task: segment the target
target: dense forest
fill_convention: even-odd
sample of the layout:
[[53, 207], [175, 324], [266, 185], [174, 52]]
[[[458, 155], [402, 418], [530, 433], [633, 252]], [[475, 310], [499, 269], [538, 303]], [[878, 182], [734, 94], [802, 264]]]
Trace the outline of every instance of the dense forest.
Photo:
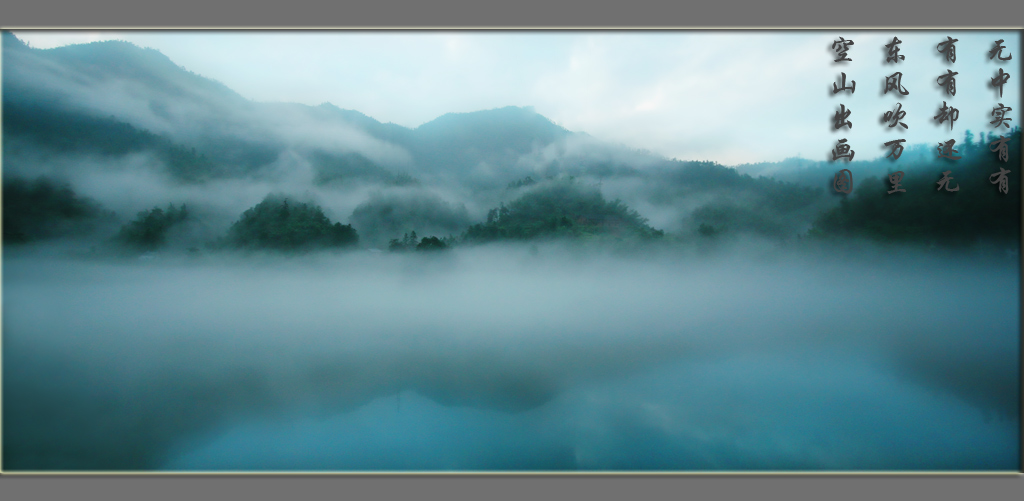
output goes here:
[[[865, 177], [849, 197], [843, 196], [838, 206], [823, 213], [816, 221], [809, 235], [825, 238], [864, 237], [879, 241], [923, 243], [933, 245], [962, 247], [984, 240], [1011, 244], [1020, 241], [1020, 162], [1004, 162], [984, 144], [966, 143], [955, 155], [960, 159], [941, 158], [911, 162], [889, 163], [887, 175]], [[1021, 129], [1016, 127], [1009, 136], [1007, 159], [1020, 159]], [[900, 191], [896, 191], [888, 176], [897, 172], [897, 165], [904, 174], [900, 180]], [[1006, 193], [1000, 192], [999, 175], [1002, 169], [1010, 171], [1005, 175]], [[944, 172], [949, 172], [950, 181], [943, 185]]]
[[[996, 179], [1000, 168], [1009, 165], [982, 147], [962, 147], [959, 160], [931, 159], [889, 165], [889, 175], [902, 167], [901, 192], [888, 193], [894, 186], [887, 175], [861, 177], [852, 194], [825, 194], [825, 190], [741, 174], [734, 169], [710, 163], [678, 163], [682, 169], [652, 171], [645, 195], [666, 205], [694, 199], [686, 223], [672, 235], [704, 237], [744, 233], [781, 241], [800, 236], [823, 239], [851, 238], [960, 247], [983, 241], [1012, 243], [1019, 240], [1019, 181], [1011, 168], [1006, 177], [1007, 193], [1002, 193]], [[644, 241], [665, 236], [667, 231], [650, 226], [648, 219], [620, 199], [606, 200], [600, 185], [568, 176], [536, 180], [530, 176], [505, 183], [504, 201], [486, 211], [486, 217], [475, 222], [464, 205], [456, 206], [426, 191], [401, 196], [376, 194], [353, 211], [350, 219], [376, 238], [368, 246], [385, 245], [392, 251], [436, 249], [498, 241], [630, 239]], [[55, 238], [99, 236], [117, 216], [90, 198], [77, 195], [70, 185], [42, 176], [32, 180], [8, 175], [3, 183], [4, 245], [12, 245]], [[242, 213], [219, 241], [208, 242], [208, 249], [268, 249], [287, 251], [353, 247], [360, 241], [354, 225], [330, 221], [320, 206], [274, 195]], [[171, 229], [197, 219], [184, 205], [156, 207], [138, 213], [135, 219], [124, 223], [110, 241], [126, 249], [143, 252], [163, 249]], [[1021, 135], [1018, 127], [1007, 141], [1009, 158], [1019, 158]], [[939, 185], [944, 169], [950, 171], [949, 192]], [[434, 235], [419, 239], [415, 231], [433, 228]], [[858, 174], [858, 164], [849, 165]]]
[[118, 242], [128, 247], [144, 251], [153, 251], [158, 249], [166, 243], [168, 231], [174, 226], [187, 222], [191, 218], [184, 204], [177, 208], [171, 203], [165, 211], [157, 207], [139, 213], [136, 219], [123, 226], [117, 237]]
[[322, 208], [314, 204], [300, 203], [290, 203], [287, 197], [269, 196], [260, 203], [243, 213], [240, 219], [231, 226], [224, 242], [225, 246], [242, 249], [270, 249], [284, 251], [294, 251], [318, 248], [332, 248], [352, 246], [358, 242], [358, 235], [351, 225], [343, 225], [339, 222], [332, 223], [324, 214]]
[[507, 206], [503, 204], [489, 211], [485, 222], [470, 226], [465, 232], [464, 240], [480, 242], [499, 240], [525, 240], [550, 237], [588, 238], [600, 235], [631, 236], [650, 238], [663, 236], [664, 232], [648, 226], [646, 219], [619, 200], [606, 201], [598, 189], [570, 179], [554, 181], [511, 201]]
[[98, 230], [101, 222], [112, 219], [114, 215], [103, 209], [95, 200], [79, 196], [69, 185], [57, 182], [47, 177], [40, 177], [30, 181], [19, 178], [3, 180], [3, 244], [13, 245], [54, 238], [73, 236], [83, 236]]

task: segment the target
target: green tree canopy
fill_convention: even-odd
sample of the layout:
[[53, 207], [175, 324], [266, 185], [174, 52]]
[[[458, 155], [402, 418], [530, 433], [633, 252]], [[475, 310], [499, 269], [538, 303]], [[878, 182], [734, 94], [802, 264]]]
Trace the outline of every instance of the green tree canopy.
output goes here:
[[507, 205], [503, 204], [489, 211], [486, 222], [471, 226], [465, 234], [465, 240], [484, 241], [506, 239], [531, 239], [544, 236], [584, 237], [605, 234], [620, 236], [636, 236], [646, 238], [663, 236], [663, 232], [646, 225], [648, 220], [619, 200], [606, 201], [599, 189], [570, 179], [557, 181], [531, 190]]
[[[900, 187], [906, 191], [889, 194], [892, 184], [887, 177], [869, 177], [860, 182], [852, 194], [842, 199], [837, 207], [822, 214], [814, 224], [810, 235], [829, 237], [859, 236], [882, 241], [897, 241], [964, 246], [982, 240], [1014, 243], [1020, 240], [1020, 178], [1015, 165], [1019, 167], [1021, 134], [1016, 128], [1007, 139], [1008, 161], [1004, 162], [988, 146], [962, 150], [958, 153], [963, 158], [956, 160], [936, 157], [921, 163], [894, 164], [890, 172], [905, 171]], [[994, 182], [1001, 168], [1009, 170], [1005, 195]], [[949, 188], [956, 192], [943, 190], [939, 182], [946, 171], [950, 172]]]
[[438, 237], [432, 236], [423, 238], [416, 247], [416, 251], [435, 251], [447, 249], [447, 245]]
[[140, 250], [147, 251], [157, 250], [165, 244], [168, 230], [173, 226], [184, 222], [190, 219], [190, 215], [184, 203], [178, 209], [171, 203], [165, 211], [158, 207], [145, 211], [139, 212], [136, 219], [124, 225], [117, 236], [117, 240], [124, 245]]
[[318, 205], [303, 203], [291, 203], [288, 198], [271, 195], [255, 206], [244, 212], [238, 221], [230, 227], [226, 240], [228, 245], [235, 248], [258, 249], [271, 249], [284, 251], [353, 246], [358, 242], [358, 236], [355, 229], [350, 225], [343, 225], [338, 222], [332, 224]]
[[3, 240], [5, 244], [19, 243], [74, 234], [82, 234], [93, 230], [96, 222], [103, 218], [112, 218], [112, 214], [102, 209], [99, 203], [77, 195], [69, 185], [63, 184], [46, 177], [41, 177], [31, 181], [20, 178], [3, 179]]

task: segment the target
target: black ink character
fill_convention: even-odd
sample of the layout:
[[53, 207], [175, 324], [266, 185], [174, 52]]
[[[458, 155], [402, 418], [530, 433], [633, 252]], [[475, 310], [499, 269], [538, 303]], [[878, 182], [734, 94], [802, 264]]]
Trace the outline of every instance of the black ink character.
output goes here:
[[949, 120], [950, 122], [950, 128], [952, 131], [953, 124], [958, 118], [959, 114], [958, 109], [948, 106], [944, 100], [943, 105], [940, 109], [939, 114], [933, 117], [933, 119], [937, 120], [940, 126], [944, 121]]
[[1004, 162], [1008, 162], [1008, 147], [1007, 142], [1009, 141], [1009, 137], [999, 136], [999, 139], [992, 141], [989, 145], [990, 151], [994, 152], [998, 152], [999, 159]]
[[1004, 61], [1012, 59], [1012, 54], [1004, 58], [1001, 55], [1002, 50], [1007, 47], [1002, 45], [1003, 39], [999, 39], [994, 43], [994, 47], [989, 53], [989, 58], [992, 59], [998, 57], [999, 60]]
[[832, 151], [833, 161], [842, 158], [848, 158], [849, 161], [852, 161], [855, 151], [850, 149], [850, 145], [846, 144], [847, 139], [844, 138], [839, 140], [836, 146]]
[[846, 126], [852, 130], [852, 121], [847, 120], [851, 113], [851, 110], [846, 109], [845, 105], [841, 104], [840, 110], [837, 111], [834, 118], [834, 125], [835, 129], [839, 129]]
[[901, 155], [904, 149], [902, 145], [905, 141], [905, 139], [897, 139], [884, 143], [884, 146], [891, 146], [892, 150], [887, 157], [893, 157], [894, 160], [898, 159]]
[[955, 44], [958, 40], [947, 36], [947, 41], [941, 42], [937, 47], [938, 52], [944, 54], [947, 61], [951, 63], [955, 63], [956, 59]]
[[1013, 110], [1011, 107], [1005, 107], [1002, 103], [998, 103], [999, 105], [998, 107], [994, 107], [991, 114], [996, 118], [990, 122], [996, 129], [1000, 124], [1009, 129], [1009, 125], [1005, 122], [1012, 121], [1012, 119], [1006, 117], [1006, 112]]
[[953, 149], [953, 145], [955, 144], [955, 138], [945, 142], [938, 142], [939, 145], [937, 149], [939, 153], [939, 158], [948, 158], [953, 160], [957, 160], [963, 157], [959, 156], [953, 156], [953, 154], [958, 153], [958, 150]]
[[888, 52], [888, 56], [886, 59], [887, 63], [891, 62], [895, 63], [906, 58], [902, 55], [898, 55], [899, 49], [898, 45], [903, 42], [896, 37], [895, 36], [890, 43], [885, 45]]
[[949, 175], [952, 171], [943, 171], [943, 177], [937, 183], [939, 186], [936, 191], [940, 191], [944, 188], [950, 192], [955, 192], [959, 190], [959, 186], [951, 190], [948, 185], [949, 181], [953, 179]]
[[901, 181], [905, 173], [901, 171], [896, 172], [888, 175], [889, 180], [893, 185], [893, 189], [887, 192], [887, 194], [892, 194], [896, 192], [906, 192], [906, 190], [900, 187]]
[[[994, 184], [998, 184], [998, 188], [1001, 193], [1006, 194], [1008, 193], [1008, 179], [1007, 175], [1010, 171], [1001, 167], [1000, 166], [1000, 171], [991, 175], [990, 178], [990, 183]], [[995, 180], [991, 179], [996, 176]]]
[[901, 120], [906, 116], [906, 112], [901, 110], [901, 103], [897, 103], [897, 107], [892, 111], [888, 111], [883, 114], [883, 121], [891, 123], [887, 126], [891, 128], [899, 125], [906, 129], [909, 127]]
[[841, 75], [841, 79], [842, 87], [837, 86], [837, 84], [833, 82], [833, 93], [835, 94], [841, 91], [848, 90], [852, 95], [855, 91], [855, 81], [851, 79], [851, 86], [849, 87], [846, 86], [846, 76], [844, 72]]
[[835, 41], [832, 45], [833, 50], [837, 52], [839, 58], [834, 60], [834, 62], [847, 61], [851, 61], [853, 60], [847, 57], [847, 52], [850, 46], [854, 45], [854, 42], [851, 40], [846, 40], [842, 37], [839, 37], [839, 40]]
[[896, 90], [902, 95], [907, 95], [910, 93], [902, 85], [901, 80], [902, 76], [902, 72], [895, 72], [895, 73], [886, 78], [886, 84], [885, 93], [887, 93], [891, 90]]
[[849, 194], [852, 190], [852, 172], [847, 169], [843, 169], [837, 173], [834, 178], [834, 189], [838, 192]]
[[1010, 74], [1004, 72], [1003, 68], [999, 68], [998, 73], [995, 77], [991, 79], [991, 86], [999, 88], [999, 97], [1002, 97], [1003, 91], [1003, 85], [1010, 79]]
[[951, 70], [947, 70], [947, 74], [941, 75], [937, 78], [938, 85], [944, 87], [948, 95], [955, 96], [956, 90], [955, 80], [954, 76], [958, 74], [958, 72], [954, 72]]

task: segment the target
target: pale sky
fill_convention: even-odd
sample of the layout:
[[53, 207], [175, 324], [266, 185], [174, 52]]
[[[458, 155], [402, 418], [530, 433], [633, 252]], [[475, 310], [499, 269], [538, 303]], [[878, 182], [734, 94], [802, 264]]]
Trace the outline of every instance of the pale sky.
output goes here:
[[[846, 138], [860, 160], [887, 155], [883, 142], [904, 137], [907, 145], [963, 138], [965, 130], [994, 132], [992, 110], [999, 102], [1009, 107], [1010, 126], [1021, 125], [1019, 34], [1012, 31], [739, 31], [667, 32], [641, 31], [142, 31], [108, 32], [74, 31], [16, 31], [16, 35], [38, 49], [114, 38], [159, 50], [181, 67], [223, 83], [248, 99], [317, 105], [325, 102], [360, 111], [380, 121], [415, 127], [449, 112], [467, 112], [514, 105], [531, 107], [561, 126], [605, 140], [683, 160], [713, 160], [729, 165], [798, 156], [814, 160], [826, 160], [839, 138]], [[882, 93], [886, 76], [901, 70], [908, 96]], [[882, 114], [895, 108], [901, 102], [909, 130], [882, 125]], [[940, 127], [934, 120], [944, 100], [960, 112], [951, 132], [947, 121]], [[841, 36], [854, 42], [847, 55], [852, 61], [837, 65], [831, 44]], [[834, 130], [832, 120], [841, 102], [851, 111], [852, 129]], [[956, 38], [956, 63], [948, 63], [935, 47], [949, 35]], [[949, 69], [956, 71], [956, 96], [949, 97], [935, 80]], [[1001, 98], [988, 82], [1000, 68], [1011, 75]], [[901, 40], [898, 64], [885, 63], [885, 46], [895, 36]], [[841, 71], [857, 85], [854, 93], [831, 93]], [[1003, 39], [1005, 61], [989, 60], [988, 53], [997, 39]]]

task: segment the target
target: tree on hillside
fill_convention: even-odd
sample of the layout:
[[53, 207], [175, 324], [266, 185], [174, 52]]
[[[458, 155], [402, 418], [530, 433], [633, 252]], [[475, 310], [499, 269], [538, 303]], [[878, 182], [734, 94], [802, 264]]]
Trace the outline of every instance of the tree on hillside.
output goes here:
[[486, 222], [473, 225], [464, 233], [464, 239], [472, 241], [483, 241], [509, 239], [530, 239], [544, 236], [567, 237], [583, 237], [603, 234], [649, 238], [663, 236], [663, 232], [646, 225], [648, 220], [619, 200], [606, 201], [597, 187], [587, 186], [570, 179], [554, 182], [530, 191], [506, 205], [504, 203], [488, 212]]
[[423, 238], [421, 242], [416, 246], [416, 251], [434, 251], [445, 250], [448, 246], [440, 239], [436, 237], [432, 236]]
[[75, 234], [84, 234], [95, 230], [95, 226], [102, 220], [113, 220], [113, 214], [105, 210], [95, 201], [78, 195], [69, 185], [59, 183], [46, 177], [41, 177], [31, 181], [20, 178], [3, 179], [3, 244], [14, 244]]
[[173, 226], [184, 222], [190, 219], [190, 215], [184, 203], [177, 209], [173, 204], [169, 204], [166, 212], [158, 207], [145, 211], [139, 212], [136, 219], [123, 226], [115, 239], [122, 244], [143, 251], [153, 251], [165, 245], [168, 230]]
[[[1021, 157], [1021, 133], [1019, 128], [1011, 132], [1008, 143], [1009, 162], [1002, 162], [987, 145], [971, 150], [960, 150], [961, 159], [955, 160], [934, 158], [920, 163], [901, 165], [904, 173], [900, 186], [907, 191], [889, 194], [892, 185], [887, 177], [869, 177], [860, 182], [851, 196], [843, 198], [838, 206], [821, 214], [809, 234], [823, 237], [860, 236], [883, 241], [899, 241], [964, 246], [981, 240], [1017, 243], [1020, 235], [1020, 178], [1013, 166]], [[1001, 193], [991, 179], [1002, 168], [1010, 169], [1007, 194]], [[951, 171], [951, 185], [959, 189], [955, 192], [939, 190], [938, 182], [945, 171]]]
[[317, 248], [334, 248], [354, 246], [358, 241], [358, 235], [351, 225], [343, 225], [339, 222], [331, 223], [319, 206], [305, 203], [290, 203], [286, 197], [269, 196], [260, 203], [244, 212], [238, 221], [230, 227], [226, 240], [227, 245], [237, 248], [252, 249], [270, 249], [286, 251], [305, 250]]

